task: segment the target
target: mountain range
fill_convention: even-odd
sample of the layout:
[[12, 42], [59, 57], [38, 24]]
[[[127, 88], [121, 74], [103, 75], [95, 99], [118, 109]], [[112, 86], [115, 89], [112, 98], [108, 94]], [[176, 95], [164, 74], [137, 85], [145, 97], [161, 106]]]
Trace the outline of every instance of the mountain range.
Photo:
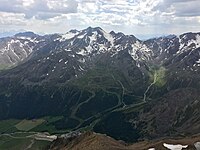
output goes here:
[[185, 33], [179, 36], [173, 35], [150, 39], [144, 41], [137, 38], [133, 35], [126, 35], [122, 33], [117, 33], [113, 31], [109, 33], [98, 27], [94, 28], [90, 27], [81, 31], [75, 30], [71, 30], [64, 34], [38, 35], [32, 32], [19, 33], [12, 37], [0, 38], [0, 120], [11, 119], [33, 119], [42, 118], [48, 116], [61, 116], [61, 118], [50, 124], [57, 130], [94, 130], [95, 132], [104, 133], [119, 140], [123, 140], [127, 142], [134, 142], [145, 139], [153, 139], [163, 137], [182, 136], [195, 134], [199, 132], [200, 128], [200, 94], [199, 90], [200, 86], [200, 33]]

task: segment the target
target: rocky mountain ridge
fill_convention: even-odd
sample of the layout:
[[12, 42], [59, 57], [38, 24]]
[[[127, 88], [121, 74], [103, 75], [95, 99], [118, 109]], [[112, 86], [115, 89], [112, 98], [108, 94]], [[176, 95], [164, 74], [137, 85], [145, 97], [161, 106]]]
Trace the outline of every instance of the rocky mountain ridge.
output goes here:
[[173, 150], [177, 149], [192, 150], [198, 150], [200, 147], [199, 143], [200, 144], [199, 140], [200, 140], [199, 136], [197, 135], [190, 137], [171, 139], [159, 139], [152, 141], [143, 141], [136, 143], [132, 144], [128, 144], [122, 141], [117, 141], [112, 138], [105, 135], [90, 132], [86, 132], [79, 136], [72, 138], [65, 139], [63, 138], [59, 138], [53, 142], [52, 143], [48, 148], [48, 150], [68, 150], [66, 149], [76, 150], [80, 149], [85, 150], [103, 150], [101, 149], [108, 150], [158, 150]]

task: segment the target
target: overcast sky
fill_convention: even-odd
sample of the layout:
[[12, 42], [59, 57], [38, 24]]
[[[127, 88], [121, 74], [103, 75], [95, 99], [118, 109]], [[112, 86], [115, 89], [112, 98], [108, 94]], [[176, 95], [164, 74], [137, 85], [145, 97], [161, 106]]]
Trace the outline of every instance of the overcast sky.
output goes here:
[[179, 34], [190, 31], [195, 32], [200, 32], [200, 0], [0, 0], [0, 32], [4, 32], [12, 30], [21, 30], [21, 29], [33, 31], [39, 33], [56, 33], [54, 32], [64, 33], [71, 29], [82, 29], [90, 26], [94, 27], [99, 26], [108, 31], [114, 30], [115, 31], [121, 31], [127, 34], [133, 34], [141, 37], [146, 34], [149, 35], [175, 34]]

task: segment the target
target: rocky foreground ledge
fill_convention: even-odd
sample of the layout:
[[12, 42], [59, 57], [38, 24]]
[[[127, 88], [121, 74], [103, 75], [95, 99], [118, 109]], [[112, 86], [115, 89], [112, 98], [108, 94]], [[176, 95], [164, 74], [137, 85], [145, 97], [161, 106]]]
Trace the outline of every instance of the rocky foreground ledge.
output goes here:
[[76, 134], [76, 136], [72, 136], [67, 138], [67, 136], [63, 137], [61, 137], [52, 142], [52, 144], [46, 149], [51, 150], [102, 150], [183, 150], [199, 150], [200, 148], [200, 135], [196, 135], [191, 137], [180, 138], [172, 139], [165, 139], [150, 141], [144, 141], [132, 144], [128, 144], [122, 141], [118, 141], [110, 137], [103, 134], [100, 134], [92, 132], [87, 132], [80, 134]]

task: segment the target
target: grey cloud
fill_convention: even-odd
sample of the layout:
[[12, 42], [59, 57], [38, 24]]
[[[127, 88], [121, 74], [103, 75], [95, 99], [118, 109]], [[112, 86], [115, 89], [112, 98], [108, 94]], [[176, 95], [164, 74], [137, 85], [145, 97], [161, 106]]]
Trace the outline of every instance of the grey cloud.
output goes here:
[[15, 13], [20, 12], [19, 9], [19, 8], [22, 4], [23, 3], [17, 0], [12, 0], [12, 4], [9, 0], [1, 0], [0, 11], [3, 12], [11, 12]]
[[[68, 29], [75, 28], [79, 29], [84, 28], [90, 25], [93, 26], [100, 26], [110, 30], [117, 29], [125, 32], [130, 33], [130, 29], [134, 33], [146, 34], [147, 33], [152, 34], [165, 32], [172, 33], [178, 33], [188, 31], [194, 31], [199, 30], [199, 18], [193, 16], [200, 16], [200, 10], [199, 12], [200, 5], [199, 0], [33, 0], [36, 1], [27, 7], [23, 6], [22, 0], [0, 0], [2, 5], [0, 5], [0, 15], [5, 13], [4, 17], [0, 16], [0, 29], [11, 28], [10, 25], [15, 29], [16, 28], [22, 26], [26, 29], [42, 32], [65, 32], [66, 28]], [[52, 4], [50, 8], [48, 1]], [[8, 14], [3, 12], [13, 12]]]
[[175, 9], [176, 7], [176, 12], [174, 13], [178, 16], [183, 17], [191, 17], [200, 16], [200, 10], [199, 12], [200, 4], [200, 3], [196, 1], [194, 1], [190, 2], [180, 3], [174, 4]]
[[[47, 4], [48, 2], [48, 0], [35, 0], [35, 2], [31, 8], [24, 13], [29, 17], [35, 16], [39, 19], [46, 19], [54, 17], [57, 15], [58, 16], [62, 14], [72, 13], [76, 13], [77, 11], [78, 3], [74, 0], [69, 0], [65, 1], [59, 0], [54, 0], [53, 2], [56, 4], [60, 4], [59, 6], [55, 7], [49, 8]], [[65, 4], [68, 7], [64, 7]]]
[[35, 0], [35, 1], [30, 7], [26, 8], [24, 8], [23, 13], [25, 14], [25, 18], [29, 19], [30, 17], [31, 19], [34, 15], [37, 19], [47, 19], [52, 17], [52, 12], [49, 13], [49, 11], [50, 11], [48, 6], [47, 5], [47, 0]]
[[[61, 0], [54, 0], [56, 4], [57, 3], [60, 3], [60, 5], [55, 8], [54, 8], [50, 10], [56, 12], [61, 13], [76, 13], [77, 12], [78, 2], [75, 0], [66, 0], [68, 1], [64, 0], [63, 1]], [[64, 8], [63, 5], [66, 5]]]
[[[161, 2], [160, 1], [159, 5], [158, 5], [154, 8], [154, 12], [155, 10], [159, 10], [161, 12], [165, 12], [170, 13], [170, 11], [174, 11], [173, 12], [176, 17], [193, 17], [200, 16], [200, 10], [199, 12], [200, 5], [199, 0], [165, 0]], [[173, 9], [170, 9], [171, 8]]]
[[[2, 12], [19, 13], [23, 13], [25, 14], [25, 18], [31, 18], [35, 16], [36, 18], [41, 19], [46, 19], [61, 15], [62, 14], [72, 13], [76, 13], [77, 11], [78, 4], [76, 0], [34, 0], [34, 3], [27, 7], [23, 6], [23, 4], [22, 0], [12, 0], [12, 4], [9, 0], [2, 0], [2, 2], [0, 2], [4, 5], [0, 5], [0, 11]], [[53, 2], [56, 4], [61, 4], [57, 7], [48, 8], [48, 2]]]

